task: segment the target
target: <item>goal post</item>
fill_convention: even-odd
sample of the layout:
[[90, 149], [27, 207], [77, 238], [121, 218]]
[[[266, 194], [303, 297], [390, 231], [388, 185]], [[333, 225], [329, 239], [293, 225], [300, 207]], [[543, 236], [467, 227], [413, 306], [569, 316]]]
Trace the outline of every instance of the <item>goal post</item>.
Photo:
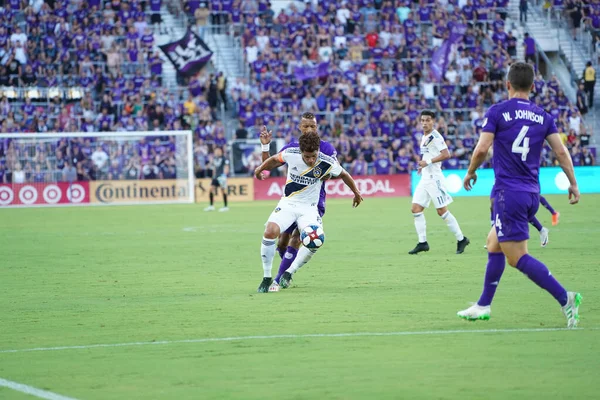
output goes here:
[[84, 132], [29, 134], [25, 133], [0, 134], [0, 207], [35, 207], [46, 206], [156, 204], [194, 203], [195, 184], [192, 131], [133, 131], [129, 132]]

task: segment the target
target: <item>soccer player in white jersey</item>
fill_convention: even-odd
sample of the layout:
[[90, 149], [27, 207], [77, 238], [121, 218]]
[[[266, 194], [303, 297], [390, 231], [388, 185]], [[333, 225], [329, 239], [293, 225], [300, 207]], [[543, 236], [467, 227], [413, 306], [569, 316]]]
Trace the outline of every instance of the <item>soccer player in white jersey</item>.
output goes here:
[[412, 203], [412, 211], [419, 242], [415, 248], [408, 253], [415, 254], [429, 250], [426, 233], [426, 222], [423, 211], [432, 201], [437, 211], [438, 215], [442, 217], [457, 240], [457, 254], [463, 253], [466, 247], [470, 243], [468, 238], [464, 236], [456, 219], [450, 212], [447, 207], [454, 199], [447, 193], [441, 168], [441, 163], [445, 160], [450, 158], [450, 153], [441, 134], [434, 129], [435, 115], [433, 111], [425, 110], [420, 113], [420, 120], [424, 133], [421, 140], [420, 151], [422, 158], [419, 164], [418, 173], [422, 176], [415, 190]]
[[[335, 159], [320, 152], [320, 138], [315, 129], [303, 132], [299, 139], [299, 147], [290, 147], [266, 160], [255, 171], [255, 176], [260, 180], [264, 179], [263, 171], [273, 169], [287, 163], [287, 180], [282, 198], [270, 216], [266, 225], [261, 247], [261, 255], [264, 273], [262, 281], [258, 289], [258, 293], [267, 293], [273, 281], [272, 276], [272, 266], [276, 248], [275, 244], [279, 235], [296, 222], [301, 232], [306, 226], [313, 225], [322, 226], [322, 221], [317, 208], [322, 184], [321, 178], [327, 175], [341, 178], [354, 194], [353, 207], [357, 207], [363, 200], [354, 180], [341, 166]], [[316, 250], [302, 246], [298, 251], [296, 259], [279, 280], [282, 287], [288, 287], [295, 272], [312, 258]]]

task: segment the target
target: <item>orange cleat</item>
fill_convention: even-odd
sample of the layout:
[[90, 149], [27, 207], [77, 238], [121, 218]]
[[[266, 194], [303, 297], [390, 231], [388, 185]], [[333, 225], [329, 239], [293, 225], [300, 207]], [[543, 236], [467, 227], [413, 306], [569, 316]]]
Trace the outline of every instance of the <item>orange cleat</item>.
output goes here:
[[552, 215], [552, 225], [554, 226], [558, 225], [560, 216], [560, 213], [558, 212], [554, 212], [556, 213]]

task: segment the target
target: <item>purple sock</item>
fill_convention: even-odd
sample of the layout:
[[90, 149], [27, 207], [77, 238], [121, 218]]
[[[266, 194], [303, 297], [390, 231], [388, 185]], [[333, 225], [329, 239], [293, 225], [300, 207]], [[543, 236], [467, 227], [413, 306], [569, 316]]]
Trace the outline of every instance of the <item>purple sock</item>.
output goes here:
[[540, 232], [543, 227], [539, 220], [534, 216], [529, 222]]
[[528, 254], [526, 254], [520, 258], [517, 264], [517, 269], [519, 270], [540, 287], [549, 292], [563, 307], [567, 302], [567, 292], [562, 286], [551, 274], [547, 267], [541, 262]]
[[278, 273], [275, 279], [275, 282], [279, 283], [279, 281], [284, 272], [289, 268], [295, 259], [297, 254], [298, 250], [293, 247], [288, 246], [280, 264]]
[[540, 196], [540, 202], [553, 216], [556, 212], [546, 199], [542, 196]]
[[500, 252], [501, 253], [488, 253], [488, 261], [485, 274], [483, 291], [477, 304], [481, 306], [490, 306], [494, 296], [500, 280], [505, 268], [505, 258], [504, 254]]

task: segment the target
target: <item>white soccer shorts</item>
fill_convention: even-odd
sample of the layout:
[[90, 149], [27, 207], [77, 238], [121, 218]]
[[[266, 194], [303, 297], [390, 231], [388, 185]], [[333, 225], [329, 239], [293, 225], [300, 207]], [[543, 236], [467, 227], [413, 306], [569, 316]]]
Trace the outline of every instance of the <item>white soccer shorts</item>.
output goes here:
[[450, 204], [453, 200], [446, 189], [443, 177], [428, 180], [423, 179], [418, 183], [414, 193], [412, 202], [420, 205], [425, 208], [429, 207], [430, 202], [432, 202], [437, 210]]
[[271, 222], [277, 224], [280, 228], [280, 232], [283, 232], [289, 228], [293, 223], [297, 223], [298, 227], [300, 231], [307, 226], [312, 225], [322, 226], [322, 220], [320, 216], [316, 204], [314, 206], [296, 203], [291, 203], [284, 201], [280, 201], [275, 209], [269, 217], [267, 222]]

